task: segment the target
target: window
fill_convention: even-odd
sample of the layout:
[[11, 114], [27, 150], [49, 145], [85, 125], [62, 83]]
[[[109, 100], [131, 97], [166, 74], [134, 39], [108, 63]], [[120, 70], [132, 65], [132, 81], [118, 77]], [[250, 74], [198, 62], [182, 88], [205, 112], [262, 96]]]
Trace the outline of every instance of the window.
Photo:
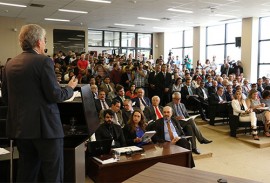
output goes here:
[[138, 46], [136, 47], [145, 48], [151, 48], [152, 38], [151, 34], [138, 34]]
[[237, 22], [233, 23], [227, 24], [227, 31], [226, 38], [227, 38], [226, 42], [229, 43], [235, 43], [235, 37], [241, 37], [242, 33], [242, 26], [241, 22]]
[[208, 27], [207, 30], [207, 43], [208, 45], [213, 44], [223, 44], [225, 40], [225, 25], [219, 25], [217, 26]]
[[105, 31], [104, 34], [104, 46], [113, 47], [119, 47], [120, 45], [120, 33], [118, 32], [113, 32]]
[[102, 45], [103, 39], [102, 31], [89, 30], [88, 33], [88, 45], [91, 46], [104, 46]]
[[135, 47], [135, 33], [122, 33], [122, 37], [121, 44], [122, 42], [122, 47]]

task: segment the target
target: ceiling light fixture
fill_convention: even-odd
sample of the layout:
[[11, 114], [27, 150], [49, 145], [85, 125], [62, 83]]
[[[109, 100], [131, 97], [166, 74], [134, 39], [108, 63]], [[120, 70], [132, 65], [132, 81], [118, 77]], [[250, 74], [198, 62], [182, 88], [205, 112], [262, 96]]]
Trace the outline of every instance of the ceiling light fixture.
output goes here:
[[223, 17], [227, 17], [234, 18], [237, 17], [232, 15], [218, 14], [214, 14], [214, 16]]
[[113, 25], [122, 26], [134, 27], [135, 25], [130, 24], [126, 24], [116, 23]]
[[166, 10], [171, 11], [184, 13], [189, 13], [190, 14], [194, 12], [189, 10], [185, 10], [179, 9], [170, 8]]
[[0, 5], [10, 6], [21, 7], [28, 7], [26, 5], [14, 4], [10, 3], [6, 3], [0, 2]]
[[86, 14], [89, 12], [83, 11], [72, 10], [64, 9], [58, 9], [58, 11], [66, 12], [75, 13]]
[[70, 22], [70, 20], [63, 19], [59, 19], [47, 18], [43, 18], [46, 20], [51, 21], [55, 21], [66, 22]]
[[161, 27], [152, 27], [155, 29], [160, 29], [165, 30], [169, 28]]
[[104, 3], [111, 3], [111, 1], [103, 0], [84, 0], [87, 1], [91, 2]]
[[138, 19], [145, 20], [156, 21], [160, 21], [160, 19], [153, 18], [143, 17], [137, 17]]

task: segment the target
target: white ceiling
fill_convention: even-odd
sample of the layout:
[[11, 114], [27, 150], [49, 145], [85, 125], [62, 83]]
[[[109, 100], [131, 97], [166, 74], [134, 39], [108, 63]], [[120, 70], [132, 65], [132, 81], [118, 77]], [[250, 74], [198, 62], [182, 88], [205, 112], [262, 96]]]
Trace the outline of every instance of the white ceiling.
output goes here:
[[[0, 5], [0, 16], [23, 18], [29, 23], [56, 24], [75, 26], [86, 26], [91, 29], [108, 30], [118, 30], [126, 32], [162, 32], [188, 29], [195, 26], [201, 26], [212, 25], [230, 19], [253, 17], [270, 16], [270, 0], [111, 0], [112, 4], [105, 4], [101, 3], [89, 2], [82, 0], [0, 0], [0, 2], [13, 3], [27, 5], [27, 8], [22, 8]], [[62, 12], [58, 11], [59, 8], [66, 9], [79, 10], [88, 12], [88, 14], [81, 14]], [[194, 12], [193, 14], [189, 14], [176, 12], [171, 12], [167, 10], [169, 8], [175, 8], [179, 9], [190, 10]], [[59, 22], [45, 21], [44, 18], [70, 19], [72, 22]], [[137, 19], [138, 16], [161, 19], [160, 21], [141, 20]], [[135, 27], [124, 27], [114, 25], [114, 23], [135, 24]], [[42, 8], [28, 6], [31, 4], [39, 4], [46, 5]], [[235, 17], [214, 16], [217, 14], [230, 15]], [[156, 29], [152, 27], [161, 27], [167, 29]]]

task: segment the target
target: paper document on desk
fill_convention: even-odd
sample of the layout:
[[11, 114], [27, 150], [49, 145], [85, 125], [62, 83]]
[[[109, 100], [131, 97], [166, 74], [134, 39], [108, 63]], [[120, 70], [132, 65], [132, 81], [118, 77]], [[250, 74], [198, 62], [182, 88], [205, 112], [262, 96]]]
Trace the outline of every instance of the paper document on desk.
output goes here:
[[189, 118], [182, 119], [180, 120], [187, 121], [189, 120], [192, 119], [194, 120], [196, 117], [200, 115], [201, 114], [197, 114], [197, 115], [190, 116]]
[[11, 153], [9, 151], [3, 148], [0, 148], [0, 155]]
[[73, 96], [69, 99], [68, 99], [63, 102], [69, 102], [73, 101], [75, 97], [81, 97], [81, 93], [78, 91], [74, 91]]
[[103, 164], [107, 164], [117, 162], [117, 159], [111, 158], [104, 160], [102, 160], [96, 157], [93, 157], [95, 160]]
[[134, 152], [144, 150], [142, 148], [135, 146], [126, 146], [128, 147], [114, 148], [113, 150], [122, 153], [120, 154], [124, 153], [129, 152]]

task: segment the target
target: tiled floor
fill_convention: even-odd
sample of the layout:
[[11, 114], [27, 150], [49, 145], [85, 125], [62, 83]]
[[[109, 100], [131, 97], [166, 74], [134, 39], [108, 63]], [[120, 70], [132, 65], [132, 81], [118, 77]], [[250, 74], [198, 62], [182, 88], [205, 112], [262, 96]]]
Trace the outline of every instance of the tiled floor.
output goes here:
[[[198, 147], [202, 153], [214, 153], [207, 158], [195, 158], [196, 169], [217, 173], [249, 179], [264, 182], [266, 183], [269, 182], [270, 175], [268, 166], [270, 165], [270, 147], [263, 148], [259, 148], [254, 146], [235, 138], [230, 137], [228, 134], [220, 132], [210, 129], [205, 125], [199, 126], [204, 136], [208, 139], [214, 140], [211, 144], [202, 144], [204, 145], [198, 143]], [[86, 179], [86, 183], [92, 183], [93, 181], [87, 177]], [[265, 138], [260, 138], [264, 141], [270, 141], [270, 138], [263, 137]], [[221, 129], [225, 129], [227, 127], [220, 127]]]

